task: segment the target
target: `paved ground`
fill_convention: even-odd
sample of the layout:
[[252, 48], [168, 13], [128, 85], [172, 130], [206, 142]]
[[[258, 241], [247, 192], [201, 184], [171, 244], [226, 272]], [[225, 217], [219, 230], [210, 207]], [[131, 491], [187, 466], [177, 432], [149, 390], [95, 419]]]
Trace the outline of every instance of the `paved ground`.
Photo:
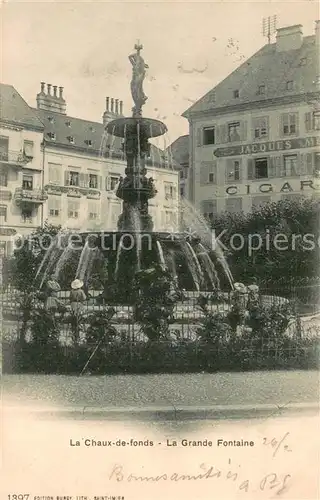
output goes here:
[[166, 407], [174, 405], [178, 407], [196, 407], [224, 405], [279, 405], [301, 403], [310, 403], [319, 401], [319, 373], [315, 371], [267, 371], [263, 372], [202, 374], [177, 374], [110, 376], [86, 376], [78, 377], [74, 376], [38, 375], [3, 375], [3, 399], [9, 403], [19, 402], [50, 406], [84, 407], [85, 406], [118, 408], [133, 407], [137, 408], [154, 407]]

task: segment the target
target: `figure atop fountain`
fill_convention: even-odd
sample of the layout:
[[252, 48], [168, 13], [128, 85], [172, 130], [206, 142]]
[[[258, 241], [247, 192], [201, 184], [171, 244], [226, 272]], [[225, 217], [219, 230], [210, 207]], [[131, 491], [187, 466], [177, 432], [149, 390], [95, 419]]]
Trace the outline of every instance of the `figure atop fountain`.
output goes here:
[[144, 94], [143, 87], [143, 83], [148, 66], [145, 62], [143, 58], [140, 53], [143, 47], [140, 43], [137, 43], [134, 48], [136, 49], [136, 53], [130, 55], [129, 59], [132, 65], [132, 70], [131, 91], [133, 100], [135, 105], [132, 109], [133, 113], [133, 117], [140, 117], [142, 114], [142, 107], [145, 103], [148, 97]]

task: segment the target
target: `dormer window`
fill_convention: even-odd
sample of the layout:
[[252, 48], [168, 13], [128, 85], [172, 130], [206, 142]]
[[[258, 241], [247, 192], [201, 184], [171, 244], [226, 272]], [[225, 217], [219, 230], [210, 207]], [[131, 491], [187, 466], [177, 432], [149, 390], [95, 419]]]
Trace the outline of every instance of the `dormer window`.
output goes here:
[[74, 144], [75, 142], [75, 140], [73, 136], [68, 136], [67, 138], [70, 144]]
[[295, 83], [291, 80], [289, 81], [287, 81], [286, 84], [286, 90], [290, 91], [293, 90], [293, 83]]
[[48, 120], [50, 123], [54, 123], [54, 117], [50, 116], [49, 115]]
[[84, 141], [87, 146], [92, 147], [92, 140], [91, 139], [87, 139]]
[[308, 58], [304, 57], [300, 59], [300, 66], [302, 66], [306, 65], [307, 61], [307, 59]]
[[95, 132], [95, 131], [94, 127], [90, 126], [89, 130], [91, 131], [89, 132]]
[[233, 97], [235, 98], [239, 98], [239, 90], [237, 89], [233, 91]]
[[56, 138], [56, 134], [53, 132], [48, 132], [47, 135], [51, 140], [55, 140]]
[[266, 88], [264, 84], [263, 85], [259, 85], [258, 90], [258, 95], [265, 95], [265, 92]]
[[66, 126], [70, 128], [71, 127], [71, 123], [72, 122], [68, 121], [66, 123], [65, 121]]

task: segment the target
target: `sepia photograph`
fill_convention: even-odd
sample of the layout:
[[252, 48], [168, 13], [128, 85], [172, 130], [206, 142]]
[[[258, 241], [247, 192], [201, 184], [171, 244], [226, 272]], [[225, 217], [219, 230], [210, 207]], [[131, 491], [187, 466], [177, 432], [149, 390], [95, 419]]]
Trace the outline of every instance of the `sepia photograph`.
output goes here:
[[320, 409], [320, 9], [317, 0], [251, 1], [45, 1], [4, 0], [1, 5], [2, 40], [0, 86], [0, 306], [1, 338], [1, 498], [8, 500], [256, 500], [261, 499], [320, 500]]

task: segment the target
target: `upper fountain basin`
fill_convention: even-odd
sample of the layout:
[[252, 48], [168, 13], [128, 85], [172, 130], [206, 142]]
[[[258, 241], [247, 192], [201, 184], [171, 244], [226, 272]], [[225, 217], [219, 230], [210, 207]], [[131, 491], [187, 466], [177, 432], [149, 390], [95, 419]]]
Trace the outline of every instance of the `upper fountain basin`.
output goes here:
[[131, 134], [137, 134], [138, 129], [146, 138], [151, 138], [160, 136], [166, 133], [167, 129], [166, 125], [162, 122], [158, 120], [149, 118], [135, 117], [122, 117], [114, 120], [108, 123], [106, 127], [107, 132], [112, 135], [123, 138]]

